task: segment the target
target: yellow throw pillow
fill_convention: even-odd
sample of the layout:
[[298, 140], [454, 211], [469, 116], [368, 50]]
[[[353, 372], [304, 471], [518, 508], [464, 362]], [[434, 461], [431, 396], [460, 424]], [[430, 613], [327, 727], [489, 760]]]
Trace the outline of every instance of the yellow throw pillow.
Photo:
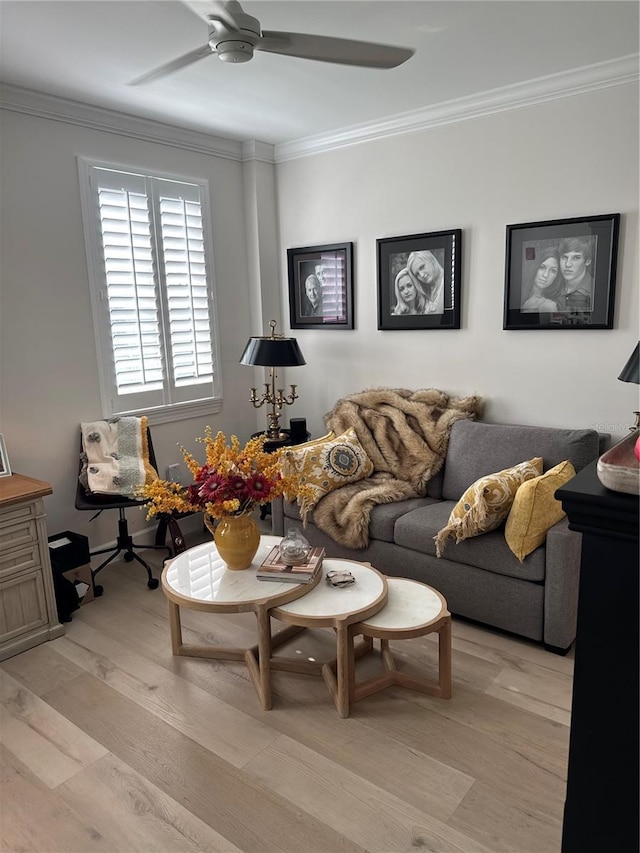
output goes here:
[[519, 486], [524, 482], [541, 475], [543, 462], [540, 456], [511, 468], [480, 478], [467, 489], [450, 514], [447, 525], [434, 537], [436, 544], [436, 555], [440, 557], [448, 539], [453, 537], [456, 542], [494, 530], [504, 521], [508, 514]]
[[557, 465], [541, 476], [525, 482], [518, 488], [506, 523], [505, 536], [507, 544], [516, 557], [522, 562], [526, 556], [545, 542], [547, 531], [565, 515], [560, 501], [556, 500], [554, 496], [556, 490], [575, 476], [575, 469], [571, 462], [567, 460]]
[[300, 484], [306, 487], [304, 496], [298, 498], [300, 513], [304, 519], [308, 513], [324, 495], [346, 484], [364, 479], [372, 473], [373, 465], [361, 445], [352, 427], [337, 437], [331, 432], [328, 437], [293, 447], [285, 452], [281, 465], [283, 476], [298, 474], [300, 478]]

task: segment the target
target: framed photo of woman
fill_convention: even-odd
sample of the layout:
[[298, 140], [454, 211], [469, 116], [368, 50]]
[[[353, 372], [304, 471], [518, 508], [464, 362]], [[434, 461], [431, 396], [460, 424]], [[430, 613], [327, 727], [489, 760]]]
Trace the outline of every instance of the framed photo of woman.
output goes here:
[[435, 329], [460, 329], [461, 237], [463, 233], [459, 230], [445, 231], [378, 239], [377, 246], [378, 308], [378, 329], [384, 330]]
[[7, 453], [6, 448], [5, 442], [3, 434], [0, 434], [0, 477], [4, 477], [11, 476], [11, 470]]
[[541, 329], [612, 329], [613, 323], [618, 238], [620, 213], [596, 216], [511, 225], [507, 226], [506, 245], [504, 311], [503, 329], [508, 330]]
[[350, 330], [354, 328], [353, 322], [353, 243], [347, 243], [287, 249], [290, 314], [290, 326], [294, 329], [311, 329], [326, 328]]

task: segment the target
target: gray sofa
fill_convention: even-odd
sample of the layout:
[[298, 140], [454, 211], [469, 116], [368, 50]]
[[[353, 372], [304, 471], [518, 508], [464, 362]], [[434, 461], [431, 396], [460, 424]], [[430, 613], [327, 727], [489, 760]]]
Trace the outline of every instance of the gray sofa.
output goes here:
[[[599, 456], [600, 435], [594, 430], [575, 430], [485, 423], [480, 421], [461, 420], [453, 424], [444, 467], [429, 483], [426, 496], [374, 507], [371, 517], [368, 547], [359, 551], [340, 545], [316, 527], [311, 513], [304, 533], [311, 544], [325, 547], [327, 556], [367, 561], [387, 575], [413, 578], [433, 586], [444, 594], [452, 613], [540, 642], [553, 651], [565, 653], [575, 638], [581, 543], [581, 534], [569, 530], [566, 516], [548, 532], [546, 541], [521, 563], [506, 546], [503, 528], [455, 544], [450, 540], [441, 558], [436, 558], [434, 536], [447, 522], [449, 514], [468, 486], [479, 478], [540, 455], [544, 459], [544, 471], [569, 458], [577, 471]], [[275, 535], [283, 535], [291, 527], [303, 527], [296, 504], [279, 500], [272, 505], [272, 528]]]

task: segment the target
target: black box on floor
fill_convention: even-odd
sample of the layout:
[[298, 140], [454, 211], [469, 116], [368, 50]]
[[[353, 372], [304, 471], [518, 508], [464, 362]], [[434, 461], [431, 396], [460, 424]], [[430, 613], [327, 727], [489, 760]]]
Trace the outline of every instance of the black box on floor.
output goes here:
[[90, 563], [89, 541], [88, 537], [70, 531], [66, 531], [48, 537], [50, 559], [53, 573], [60, 574]]

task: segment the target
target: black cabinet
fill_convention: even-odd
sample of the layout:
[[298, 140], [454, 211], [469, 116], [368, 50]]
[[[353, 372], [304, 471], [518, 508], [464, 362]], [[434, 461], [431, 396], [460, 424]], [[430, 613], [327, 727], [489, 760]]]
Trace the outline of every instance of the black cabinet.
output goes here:
[[563, 828], [562, 853], [637, 853], [639, 846], [639, 618], [638, 497], [608, 490], [598, 480], [595, 461], [555, 493], [568, 516], [570, 528], [583, 534], [567, 788]]

